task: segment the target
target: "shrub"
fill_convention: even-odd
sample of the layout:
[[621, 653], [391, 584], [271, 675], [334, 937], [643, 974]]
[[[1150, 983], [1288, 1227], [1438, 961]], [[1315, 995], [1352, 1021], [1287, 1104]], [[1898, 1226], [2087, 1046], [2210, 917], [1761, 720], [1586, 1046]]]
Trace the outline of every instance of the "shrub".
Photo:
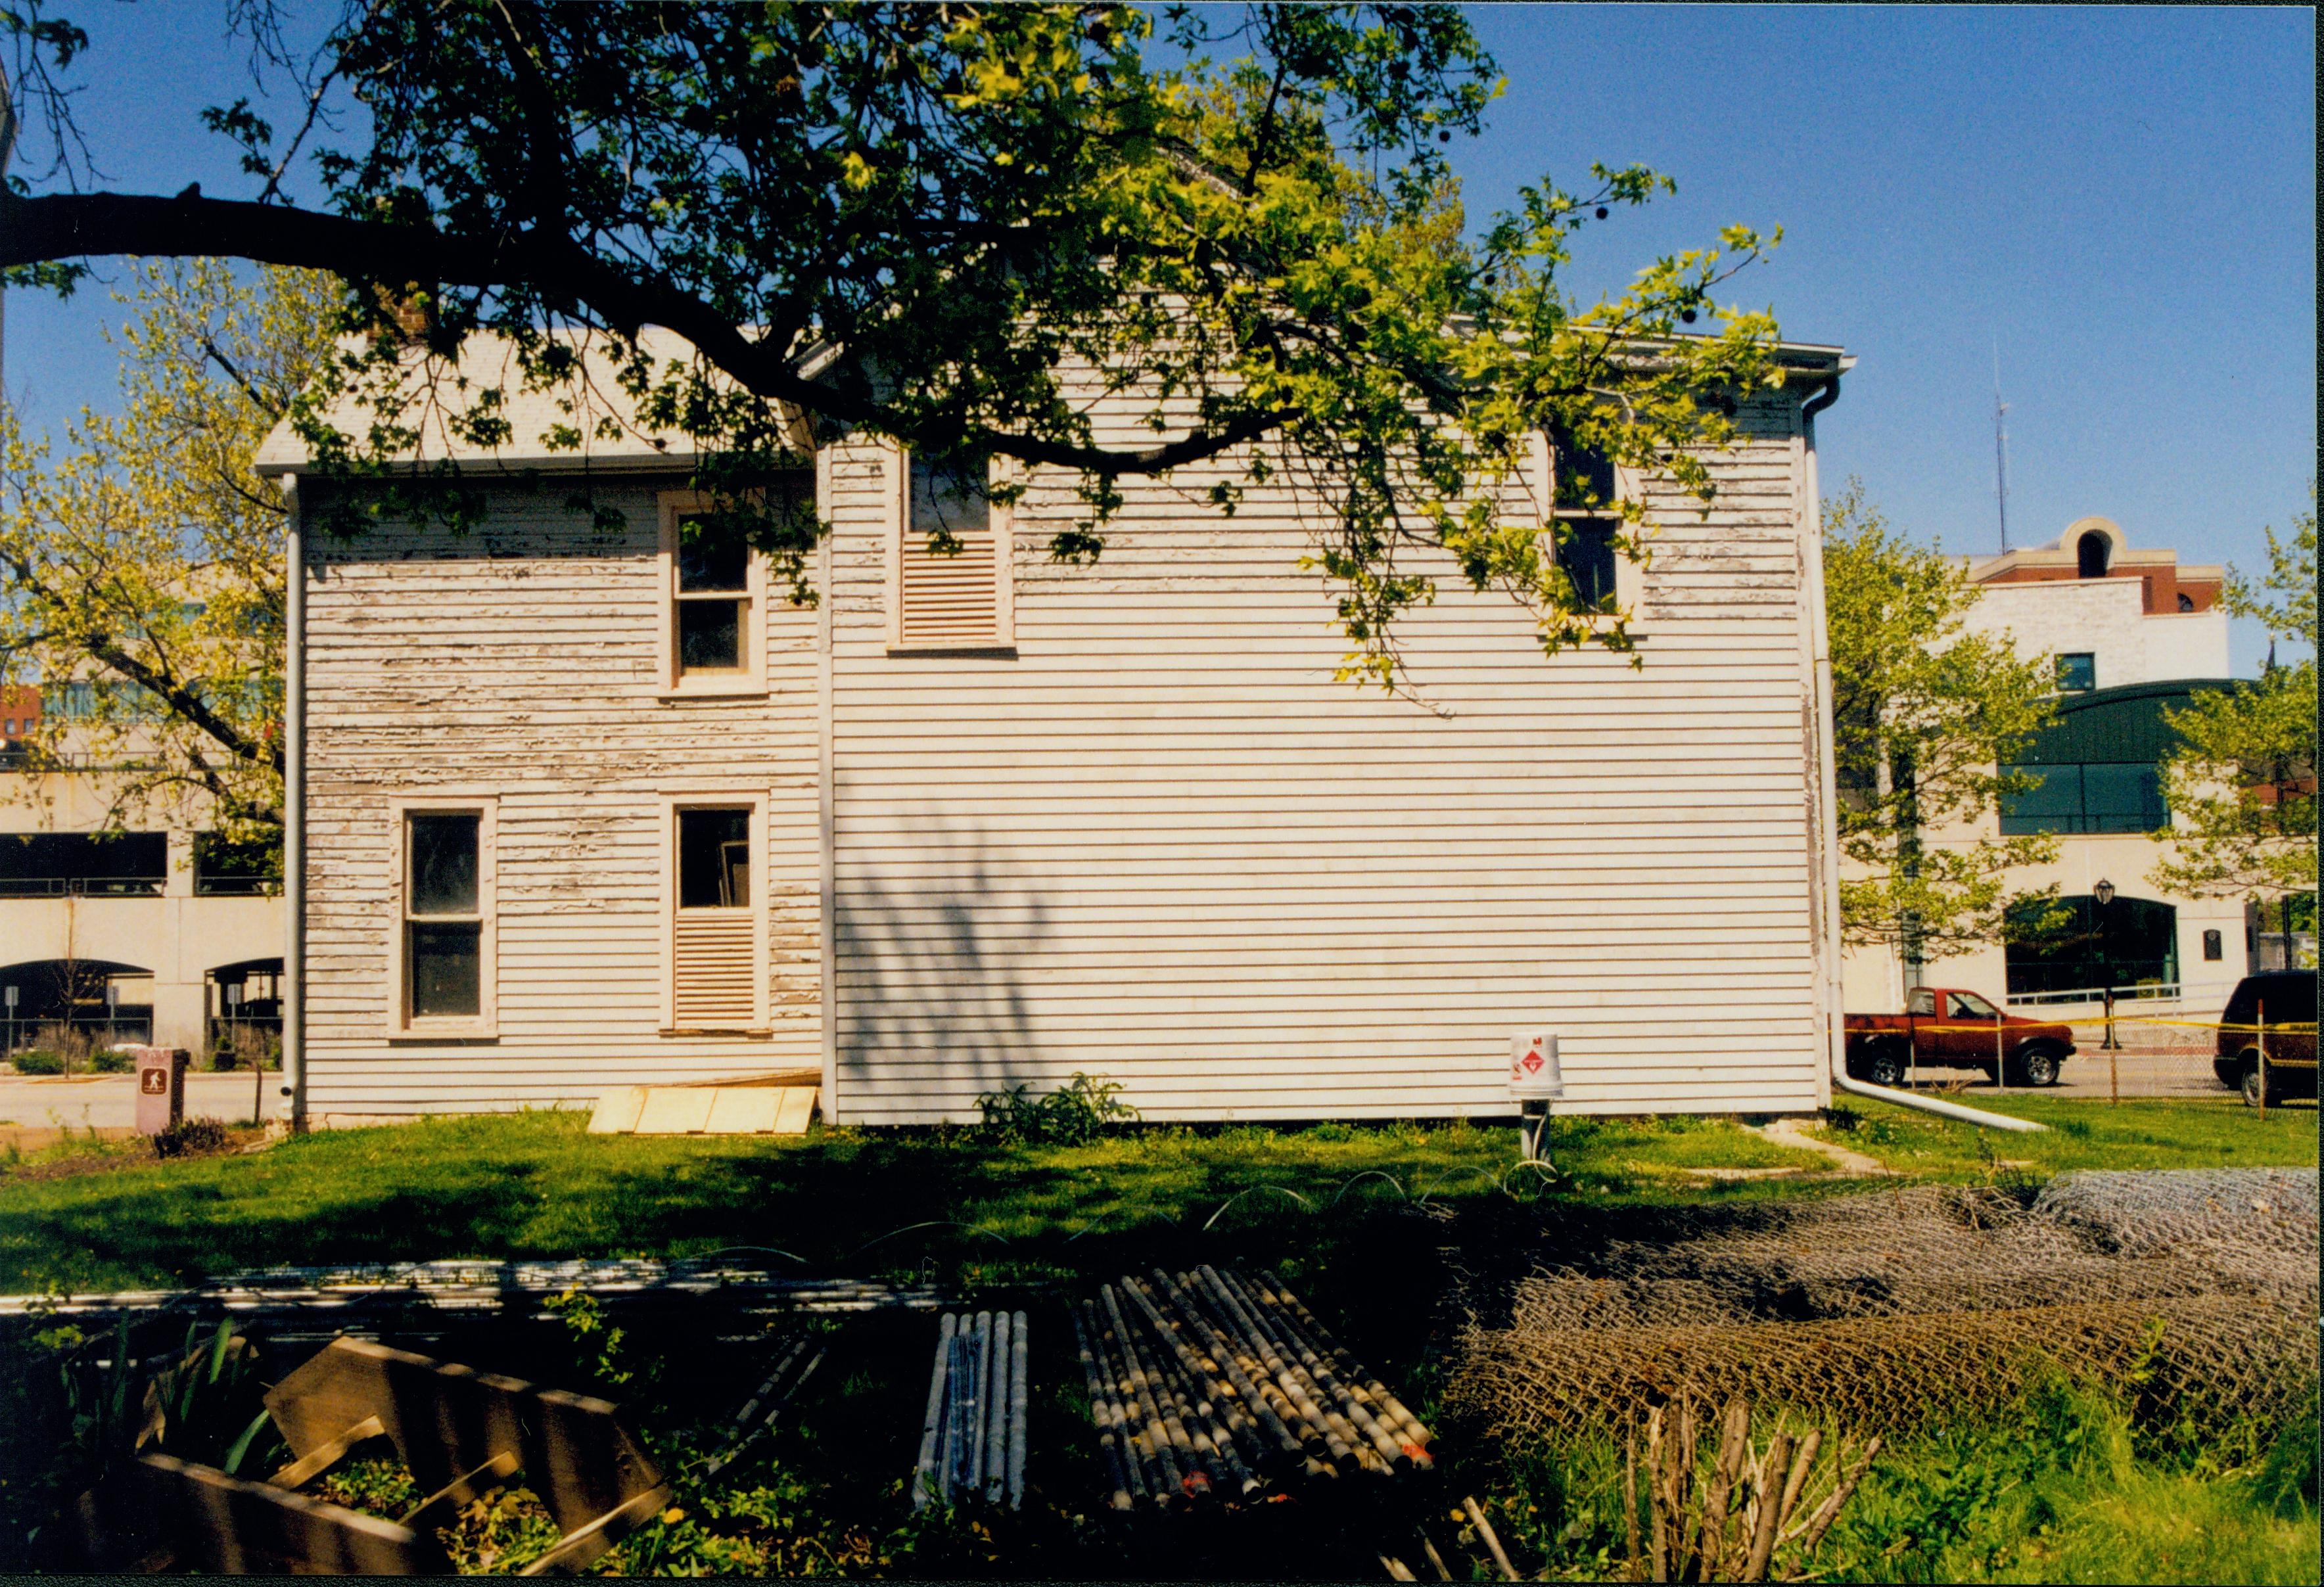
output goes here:
[[186, 1119], [156, 1135], [152, 1142], [155, 1155], [163, 1158], [196, 1156], [223, 1150], [229, 1143], [229, 1132], [225, 1123], [214, 1118], [201, 1117]]
[[1137, 1109], [1116, 1099], [1121, 1086], [1075, 1072], [1067, 1085], [1041, 1098], [1030, 1095], [1030, 1085], [1023, 1083], [1009, 1090], [985, 1093], [976, 1099], [985, 1126], [1008, 1140], [1030, 1144], [1083, 1144], [1100, 1137], [1115, 1122], [1137, 1120]]
[[64, 1074], [65, 1061], [63, 1053], [49, 1049], [32, 1048], [22, 1050], [14, 1054], [13, 1060], [16, 1074], [27, 1075], [53, 1075]]
[[135, 1066], [134, 1056], [128, 1052], [115, 1048], [98, 1049], [91, 1055], [91, 1067], [93, 1072], [102, 1074], [117, 1074], [130, 1072]]

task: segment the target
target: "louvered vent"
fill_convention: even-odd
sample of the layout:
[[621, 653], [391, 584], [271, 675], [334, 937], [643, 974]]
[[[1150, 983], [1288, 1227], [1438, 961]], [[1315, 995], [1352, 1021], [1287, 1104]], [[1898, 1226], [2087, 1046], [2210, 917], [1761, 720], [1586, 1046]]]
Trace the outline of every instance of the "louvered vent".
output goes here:
[[755, 911], [747, 909], [681, 910], [674, 919], [674, 1022], [680, 1029], [735, 1029], [750, 1027], [756, 1012], [753, 979]]
[[[915, 461], [911, 473], [911, 509], [902, 536], [899, 563], [899, 639], [907, 645], [990, 645], [1000, 640], [1002, 619], [995, 519], [1006, 519], [980, 492], [932, 474]], [[951, 555], [931, 549], [932, 537], [946, 533], [959, 544]]]
[[954, 556], [931, 553], [926, 533], [908, 534], [902, 554], [902, 633], [907, 644], [992, 643], [998, 632], [999, 609], [993, 534], [987, 530], [956, 534], [962, 547]]

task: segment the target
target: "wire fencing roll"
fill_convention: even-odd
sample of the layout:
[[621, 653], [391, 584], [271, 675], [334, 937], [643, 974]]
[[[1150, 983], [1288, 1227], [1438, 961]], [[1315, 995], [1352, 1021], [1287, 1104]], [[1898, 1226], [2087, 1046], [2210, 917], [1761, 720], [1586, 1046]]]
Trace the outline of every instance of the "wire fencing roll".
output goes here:
[[1642, 1237], [1614, 1236], [1611, 1221], [1543, 1231], [1533, 1271], [1468, 1275], [1461, 1296], [1468, 1310], [1445, 1391], [1447, 1416], [1514, 1443], [1555, 1438], [1618, 1423], [1639, 1405], [1741, 1394], [1857, 1432], [1896, 1435], [2013, 1399], [2059, 1370], [2132, 1396], [2142, 1416], [2216, 1429], [2244, 1416], [2281, 1421], [2310, 1404], [2317, 1385], [2318, 1215], [2315, 1170], [2202, 1170], [2063, 1175], [2029, 1202], [2000, 1191], [1929, 1186], [1757, 1205], [1659, 1211]]
[[1255, 1499], [1286, 1484], [1367, 1475], [1383, 1477], [1433, 1466], [1432, 1435], [1398, 1397], [1349, 1352], [1294, 1293], [1270, 1272], [1250, 1276], [1205, 1265], [1174, 1275], [1157, 1268], [1148, 1279], [1128, 1275], [1074, 1307], [1076, 1344], [1086, 1392], [1111, 1484], [1110, 1503], [1117, 1510]]

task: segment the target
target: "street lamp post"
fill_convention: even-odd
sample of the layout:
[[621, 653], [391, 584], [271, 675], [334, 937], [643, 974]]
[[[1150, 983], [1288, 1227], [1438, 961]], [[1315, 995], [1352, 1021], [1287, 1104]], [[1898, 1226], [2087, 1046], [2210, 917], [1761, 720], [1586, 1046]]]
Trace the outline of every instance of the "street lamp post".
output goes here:
[[2105, 1031], [2102, 1046], [2105, 1050], [2118, 1050], [2119, 1044], [2116, 1038], [2114, 971], [2111, 954], [2109, 925], [2113, 902], [2116, 890], [2111, 881], [2101, 878], [2093, 887], [2092, 896], [2096, 905], [2094, 927], [2097, 937], [2103, 985]]

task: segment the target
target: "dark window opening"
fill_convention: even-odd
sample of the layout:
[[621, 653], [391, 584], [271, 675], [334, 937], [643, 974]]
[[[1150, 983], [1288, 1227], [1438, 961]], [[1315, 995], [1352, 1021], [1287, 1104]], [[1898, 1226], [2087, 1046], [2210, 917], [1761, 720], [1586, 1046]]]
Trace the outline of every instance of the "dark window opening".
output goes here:
[[2076, 765], [2012, 765], [2004, 768], [2006, 773], [2040, 779], [2038, 785], [2024, 793], [2004, 795], [2000, 804], [2000, 829], [2003, 835], [2055, 833], [2073, 834], [2153, 832], [2169, 825], [2157, 768], [2150, 763]]
[[2176, 595], [2177, 610], [2182, 614], [2191, 614], [2197, 609], [2193, 598], [2188, 594], [2181, 592]]
[[476, 1017], [481, 1010], [481, 923], [470, 922], [414, 922], [410, 925], [410, 1009], [413, 1017]]
[[2202, 932], [2202, 957], [2207, 962], [2220, 962], [2223, 958], [2223, 943], [2221, 931], [2215, 929], [2208, 929]]
[[749, 811], [744, 809], [679, 810], [678, 821], [678, 908], [746, 908], [750, 902]]
[[2118, 896], [2101, 907], [2093, 896], [2061, 898], [2061, 920], [2043, 930], [2043, 906], [2037, 903], [2013, 909], [2006, 949], [2007, 992], [2010, 996], [2063, 991], [2095, 991], [2111, 986], [2121, 992], [2175, 985], [2179, 979], [2175, 908], [2164, 903]]
[[1582, 606], [1592, 610], [1610, 609], [1615, 600], [1618, 552], [1614, 542], [1618, 525], [1613, 519], [1561, 519], [1555, 556], [1559, 567], [1565, 573]]
[[685, 600], [678, 606], [679, 667], [682, 672], [714, 670], [735, 671], [742, 667], [742, 601]]
[[60, 896], [68, 894], [149, 896], [162, 892], [168, 873], [168, 845], [165, 833], [124, 833], [109, 835], [92, 834], [23, 834], [0, 835], [0, 896]]
[[2107, 536], [2094, 530], [2081, 536], [2077, 544], [2078, 577], [2085, 579], [2105, 577], [2108, 570], [2111, 545]]
[[682, 519], [678, 526], [678, 573], [680, 594], [741, 592], [746, 588], [748, 548], [741, 535], [729, 527], [714, 525], [699, 518]]
[[471, 813], [418, 815], [409, 817], [410, 913], [416, 916], [470, 916], [477, 912], [478, 890], [477, 851], [480, 817]]
[[214, 832], [196, 833], [193, 843], [194, 892], [199, 896], [268, 896], [281, 890], [281, 851], [278, 844], [268, 842], [231, 842]]
[[2096, 689], [2094, 653], [2061, 653], [2055, 657], [2056, 687], [2062, 692], [2085, 692]]

